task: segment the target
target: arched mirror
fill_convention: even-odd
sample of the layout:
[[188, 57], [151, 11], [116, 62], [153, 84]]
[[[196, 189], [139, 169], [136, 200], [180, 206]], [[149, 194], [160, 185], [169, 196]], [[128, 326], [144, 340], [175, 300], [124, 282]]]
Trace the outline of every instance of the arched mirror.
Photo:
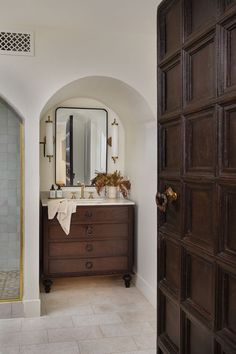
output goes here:
[[103, 172], [107, 172], [107, 125], [108, 115], [106, 110], [95, 108], [77, 108], [59, 107], [56, 111], [55, 123], [56, 127], [56, 184], [63, 186], [77, 186], [82, 183], [86, 185], [90, 185], [91, 181], [95, 176], [95, 171]]
[[2, 100], [0, 100], [0, 301], [21, 300], [22, 296], [22, 243], [23, 221], [22, 180], [22, 125], [21, 121], [15, 112]]

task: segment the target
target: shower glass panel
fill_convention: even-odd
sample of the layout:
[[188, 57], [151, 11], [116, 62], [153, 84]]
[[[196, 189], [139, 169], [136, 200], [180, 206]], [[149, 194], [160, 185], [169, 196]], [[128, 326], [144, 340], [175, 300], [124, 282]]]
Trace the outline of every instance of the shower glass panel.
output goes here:
[[0, 301], [21, 300], [22, 296], [22, 126], [21, 121], [17, 115], [4, 101], [0, 100]]

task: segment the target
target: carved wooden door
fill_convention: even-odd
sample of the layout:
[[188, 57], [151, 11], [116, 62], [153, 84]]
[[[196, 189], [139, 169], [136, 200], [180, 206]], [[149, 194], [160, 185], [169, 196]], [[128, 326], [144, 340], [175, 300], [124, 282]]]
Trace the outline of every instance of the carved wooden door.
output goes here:
[[[162, 193], [158, 197], [159, 208], [158, 241], [158, 353], [209, 354], [227, 354], [236, 353], [236, 0], [163, 0], [158, 9], [158, 81], [159, 183], [158, 190]], [[170, 186], [177, 195], [177, 201], [170, 189], [164, 193]]]

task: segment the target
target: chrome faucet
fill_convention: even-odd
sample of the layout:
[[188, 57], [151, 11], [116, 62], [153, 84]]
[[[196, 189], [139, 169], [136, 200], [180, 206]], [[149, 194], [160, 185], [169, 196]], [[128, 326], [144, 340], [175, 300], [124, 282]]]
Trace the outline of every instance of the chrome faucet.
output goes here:
[[81, 187], [80, 195], [80, 199], [85, 199], [84, 193], [85, 191], [85, 185], [83, 182], [80, 187]]

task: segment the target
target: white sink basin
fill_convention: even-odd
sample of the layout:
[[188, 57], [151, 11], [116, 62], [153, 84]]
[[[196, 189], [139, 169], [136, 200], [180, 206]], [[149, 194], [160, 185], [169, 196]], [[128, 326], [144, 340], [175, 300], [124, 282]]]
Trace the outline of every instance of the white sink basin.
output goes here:
[[70, 199], [76, 202], [78, 204], [98, 204], [103, 203], [107, 201], [107, 199], [103, 198], [95, 198], [91, 199]]

